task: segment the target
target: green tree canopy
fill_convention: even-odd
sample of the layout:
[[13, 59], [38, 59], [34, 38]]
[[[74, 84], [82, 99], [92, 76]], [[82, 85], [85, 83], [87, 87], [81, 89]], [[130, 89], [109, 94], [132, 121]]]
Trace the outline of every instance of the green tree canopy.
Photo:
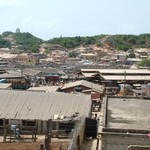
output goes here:
[[144, 59], [146, 60], [142, 60], [139, 64], [139, 66], [148, 67], [150, 67], [150, 59]]
[[35, 52], [39, 52], [39, 46], [42, 42], [42, 40], [38, 38], [37, 38], [31, 34], [29, 33], [15, 33], [14, 36], [15, 34], [16, 44], [20, 46], [19, 48], [24, 50], [27, 51]]
[[0, 48], [10, 48], [11, 47], [11, 43], [8, 41], [2, 38], [2, 36], [0, 36]]

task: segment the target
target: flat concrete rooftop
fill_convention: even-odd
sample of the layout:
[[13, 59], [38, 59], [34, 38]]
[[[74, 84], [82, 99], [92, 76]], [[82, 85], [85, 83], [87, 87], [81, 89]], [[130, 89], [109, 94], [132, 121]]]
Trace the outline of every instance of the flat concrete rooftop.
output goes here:
[[124, 129], [143, 130], [150, 130], [150, 100], [142, 99], [128, 98], [112, 97], [108, 97], [108, 99], [106, 107], [106, 122], [105, 127], [107, 128]]

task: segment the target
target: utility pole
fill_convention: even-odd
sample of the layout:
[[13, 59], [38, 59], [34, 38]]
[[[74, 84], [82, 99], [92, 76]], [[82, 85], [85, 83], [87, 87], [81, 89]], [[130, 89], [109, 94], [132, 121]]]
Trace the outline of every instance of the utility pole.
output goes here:
[[47, 132], [45, 138], [45, 150], [52, 150], [51, 145], [52, 131], [52, 120], [50, 119], [46, 122], [47, 126]]
[[126, 79], [126, 70], [124, 73], [124, 94], [123, 94], [125, 97], [125, 91]]

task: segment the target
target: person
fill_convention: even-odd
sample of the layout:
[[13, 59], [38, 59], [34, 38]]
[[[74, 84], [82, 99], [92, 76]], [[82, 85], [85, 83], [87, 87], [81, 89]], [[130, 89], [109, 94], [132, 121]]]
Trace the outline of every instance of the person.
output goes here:
[[20, 125], [18, 123], [18, 127], [17, 125], [15, 132], [16, 138], [20, 138], [21, 137], [20, 134]]
[[11, 127], [11, 131], [13, 134], [14, 136], [16, 133], [16, 125], [12, 124]]

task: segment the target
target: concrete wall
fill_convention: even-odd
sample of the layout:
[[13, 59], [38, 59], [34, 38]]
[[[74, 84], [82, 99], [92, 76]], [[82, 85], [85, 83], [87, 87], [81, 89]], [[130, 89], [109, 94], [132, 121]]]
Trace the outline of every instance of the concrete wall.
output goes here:
[[133, 135], [135, 136], [131, 135], [125, 135], [117, 134], [119, 135], [104, 134], [106, 135], [102, 135], [101, 137], [102, 147], [101, 145], [101, 150], [127, 150], [128, 146], [131, 145], [150, 145], [150, 141], [147, 135], [146, 134], [144, 135], [135, 135], [137, 136]]
[[[68, 88], [67, 88], [63, 90], [64, 92], [69, 93], [75, 91], [75, 87], [78, 87], [77, 86]], [[79, 87], [83, 90], [88, 90], [90, 88], [86, 87], [85, 87], [81, 85], [78, 86]]]

